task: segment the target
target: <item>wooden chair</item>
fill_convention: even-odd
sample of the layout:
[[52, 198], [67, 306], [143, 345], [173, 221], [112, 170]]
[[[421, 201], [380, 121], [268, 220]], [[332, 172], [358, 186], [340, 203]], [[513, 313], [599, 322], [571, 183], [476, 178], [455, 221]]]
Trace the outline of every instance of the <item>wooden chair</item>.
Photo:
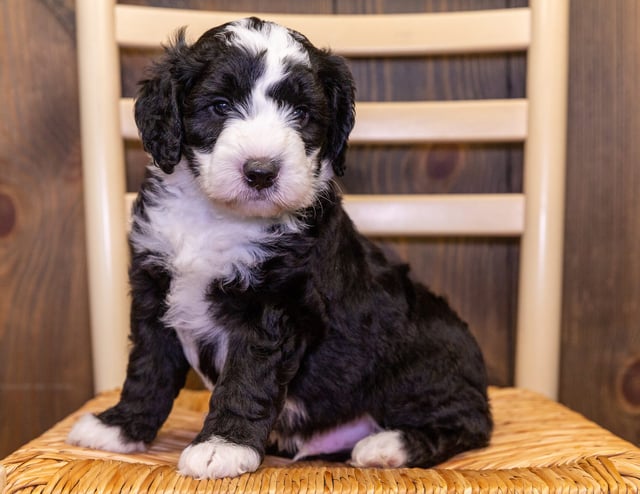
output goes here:
[[183, 391], [158, 438], [146, 454], [121, 455], [77, 448], [63, 442], [77, 415], [106, 408], [117, 399], [117, 391], [104, 391], [122, 385], [127, 353], [128, 309], [126, 267], [127, 205], [122, 138], [137, 139], [130, 100], [120, 98], [119, 46], [156, 47], [178, 27], [186, 24], [193, 38], [212, 26], [241, 17], [248, 13], [188, 11], [118, 5], [112, 0], [77, 2], [82, 137], [95, 389], [102, 393], [58, 425], [0, 462], [0, 486], [11, 492], [295, 492], [299, 491], [386, 492], [424, 491], [471, 492], [543, 492], [559, 490], [598, 492], [640, 489], [640, 450], [551, 400], [557, 397], [559, 358], [564, 189], [568, 0], [530, 0], [530, 7], [492, 11], [397, 15], [261, 15], [305, 33], [316, 45], [327, 46], [348, 57], [424, 56], [470, 52], [527, 51], [527, 99], [440, 102], [357, 103], [357, 120], [351, 143], [485, 142], [524, 142], [524, 192], [515, 194], [350, 196], [345, 199], [348, 211], [363, 232], [376, 236], [481, 235], [521, 237], [515, 387], [490, 390], [496, 429], [491, 445], [484, 450], [465, 453], [434, 469], [364, 470], [330, 463], [288, 463], [269, 457], [258, 471], [233, 480], [201, 481], [182, 477], [174, 470], [179, 453], [198, 431], [208, 402], [207, 392]]
[[[530, 8], [455, 13], [357, 16], [268, 14], [261, 16], [304, 32], [317, 46], [327, 46], [347, 57], [392, 57], [515, 51], [527, 51], [527, 99], [431, 102], [359, 102], [356, 123], [350, 143], [396, 144], [434, 142], [525, 142], [523, 194], [471, 195], [347, 196], [347, 209], [362, 232], [378, 236], [425, 236], [444, 235], [521, 236], [521, 253], [515, 384], [553, 397], [557, 396], [563, 237], [568, 1], [534, 1]], [[126, 230], [128, 210], [125, 200], [123, 139], [138, 139], [131, 99], [121, 98], [118, 47], [158, 48], [179, 26], [189, 26], [189, 34], [195, 39], [208, 28], [249, 14], [234, 12], [206, 12], [118, 5], [104, 0], [77, 5], [82, 136], [90, 282], [93, 354], [96, 391], [122, 384], [126, 360], [128, 313], [126, 267], [109, 260], [126, 258]], [[123, 330], [115, 337], [113, 326]]]

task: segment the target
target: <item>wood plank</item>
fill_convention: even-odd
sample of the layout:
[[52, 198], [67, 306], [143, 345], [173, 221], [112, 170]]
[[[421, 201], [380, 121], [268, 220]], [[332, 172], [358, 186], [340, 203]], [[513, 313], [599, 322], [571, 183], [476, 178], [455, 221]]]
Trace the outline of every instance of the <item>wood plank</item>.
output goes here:
[[85, 260], [77, 101], [77, 78], [72, 30], [73, 5], [56, 2], [55, 8], [42, 1], [34, 2], [10, 1], [0, 3], [0, 14], [3, 24], [0, 34], [0, 105], [3, 117], [0, 126], [0, 160], [3, 176], [0, 182], [0, 380], [0, 458], [42, 432], [83, 403], [91, 394], [91, 372], [89, 346], [89, 324]]
[[122, 98], [120, 101], [120, 126], [123, 137], [130, 140], [139, 139], [139, 135], [134, 116], [134, 98]]
[[523, 141], [526, 136], [527, 103], [525, 99], [502, 100], [451, 101], [425, 102], [361, 102], [356, 105], [356, 124], [350, 137], [350, 142], [361, 144], [375, 143], [380, 144], [407, 144], [425, 142], [514, 142]]
[[[350, 143], [355, 144], [404, 144], [434, 142], [518, 142], [526, 138], [527, 105], [526, 100], [520, 99], [504, 100], [451, 101], [443, 102], [359, 102], [356, 106], [356, 124], [350, 136]], [[123, 98], [120, 103], [121, 131], [125, 139], [138, 139], [138, 133], [133, 116], [133, 98]]]
[[345, 197], [345, 208], [361, 232], [367, 235], [378, 237], [403, 236], [407, 237], [478, 236], [519, 236], [523, 230], [524, 196], [520, 194], [496, 195], [487, 194], [481, 195], [447, 194], [445, 195], [349, 195]]
[[640, 2], [603, 2], [596, 0], [573, 1], [570, 22], [569, 120], [567, 158], [567, 214], [565, 248], [563, 338], [560, 397], [563, 402], [630, 441], [640, 445], [640, 332], [638, 328], [640, 317], [640, 259], [637, 254], [640, 243], [640, 215], [638, 197], [640, 186], [640, 112], [635, 110], [640, 104]]
[[[374, 237], [407, 237], [478, 236], [498, 236], [515, 237], [523, 232], [524, 205], [524, 196], [520, 194], [496, 195], [487, 194], [481, 195], [348, 195], [344, 197], [345, 209], [361, 233]], [[136, 193], [127, 193], [125, 199], [125, 211], [130, 211], [136, 196]]]
[[[421, 13], [366, 16], [350, 15], [329, 15], [265, 14], [260, 17], [288, 26], [303, 33], [316, 45], [330, 48], [336, 52], [350, 57], [379, 55], [388, 56], [411, 56], [429, 54], [442, 54], [515, 50], [525, 50], [529, 43], [530, 11], [525, 8], [490, 11], [427, 14]], [[116, 9], [117, 39], [122, 46], [136, 46], [153, 47], [165, 42], [180, 26], [189, 26], [188, 33], [194, 40], [209, 28], [250, 15], [246, 12], [210, 12], [176, 9], [150, 9], [140, 6], [118, 5]]]

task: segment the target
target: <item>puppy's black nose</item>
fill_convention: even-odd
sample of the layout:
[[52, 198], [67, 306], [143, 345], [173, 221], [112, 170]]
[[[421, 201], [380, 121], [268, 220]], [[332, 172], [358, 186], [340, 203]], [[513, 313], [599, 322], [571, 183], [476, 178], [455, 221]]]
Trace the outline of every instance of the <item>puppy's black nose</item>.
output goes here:
[[274, 184], [279, 172], [280, 164], [278, 160], [260, 159], [250, 159], [243, 164], [243, 172], [248, 185], [258, 190], [269, 188]]

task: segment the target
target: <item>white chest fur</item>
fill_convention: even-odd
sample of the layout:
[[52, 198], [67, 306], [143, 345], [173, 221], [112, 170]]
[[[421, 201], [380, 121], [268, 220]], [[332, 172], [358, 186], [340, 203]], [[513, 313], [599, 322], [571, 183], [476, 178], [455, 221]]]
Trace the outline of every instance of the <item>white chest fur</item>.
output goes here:
[[168, 307], [163, 322], [176, 330], [186, 356], [192, 366], [198, 371], [199, 361], [197, 348], [199, 342], [214, 342], [218, 349], [214, 363], [219, 372], [223, 366], [227, 353], [227, 332], [215, 319], [211, 309], [211, 301], [207, 299], [208, 286], [215, 280], [234, 280], [250, 284], [254, 275], [254, 267], [269, 255], [268, 243], [274, 235], [268, 232], [269, 220], [240, 217], [209, 200], [203, 193], [189, 170], [182, 164], [175, 168], [174, 174], [163, 176], [163, 186], [154, 192], [145, 208], [148, 220], [136, 219], [138, 228], [130, 235], [134, 250], [153, 252], [152, 262], [162, 262], [171, 275], [171, 284], [166, 299]]

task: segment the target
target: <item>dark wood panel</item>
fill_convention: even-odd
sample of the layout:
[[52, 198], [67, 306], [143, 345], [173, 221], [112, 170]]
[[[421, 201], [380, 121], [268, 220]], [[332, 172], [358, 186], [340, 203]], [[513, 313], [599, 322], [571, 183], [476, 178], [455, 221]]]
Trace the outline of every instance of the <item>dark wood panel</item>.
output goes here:
[[0, 107], [2, 111], [0, 126], [0, 309], [0, 457], [33, 437], [76, 408], [91, 395], [91, 382], [82, 201], [73, 24], [67, 22], [74, 17], [71, 2], [52, 2], [10, 0], [0, 3]]
[[571, 4], [571, 27], [567, 206], [561, 399], [594, 420], [636, 443], [640, 443], [640, 260], [637, 249], [640, 244], [640, 166], [640, 3], [633, 1], [574, 0]]

